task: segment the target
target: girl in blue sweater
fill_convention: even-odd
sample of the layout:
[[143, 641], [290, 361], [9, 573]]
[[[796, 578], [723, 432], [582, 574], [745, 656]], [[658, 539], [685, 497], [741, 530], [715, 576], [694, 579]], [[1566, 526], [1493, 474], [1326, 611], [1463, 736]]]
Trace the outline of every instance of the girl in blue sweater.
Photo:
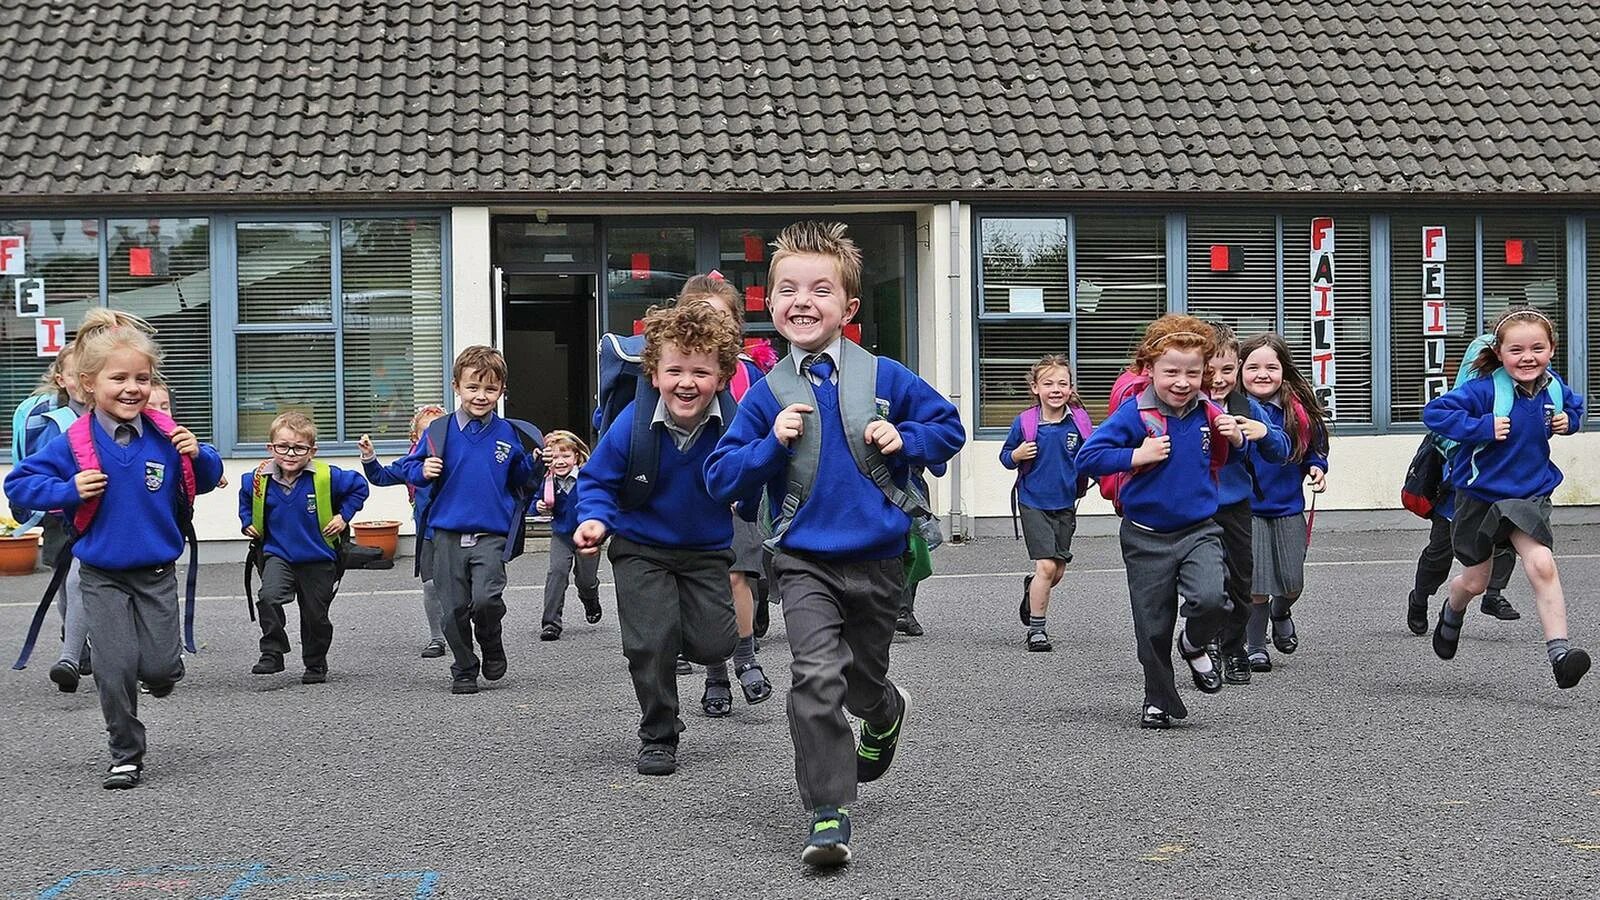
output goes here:
[[[369, 435], [364, 434], [357, 442], [364, 473], [370, 483], [376, 486], [406, 485], [412, 501], [416, 548], [417, 573], [422, 581], [423, 606], [431, 637], [420, 653], [421, 658], [439, 658], [445, 655], [447, 647], [442, 625], [443, 611], [437, 596], [432, 569], [431, 529], [424, 533], [424, 516], [431, 501], [433, 481], [417, 488], [408, 484], [397, 462], [386, 467], [379, 462]], [[436, 419], [448, 413], [441, 405], [423, 405], [413, 416], [410, 427], [411, 451], [415, 451], [427, 427]]]
[[1495, 547], [1508, 539], [1523, 562], [1533, 591], [1556, 683], [1561, 689], [1575, 686], [1591, 666], [1587, 652], [1570, 647], [1564, 594], [1552, 552], [1551, 495], [1564, 476], [1550, 459], [1549, 437], [1577, 432], [1583, 419], [1584, 403], [1549, 368], [1557, 337], [1551, 319], [1531, 308], [1515, 308], [1500, 316], [1493, 327], [1494, 341], [1473, 364], [1479, 377], [1426, 405], [1422, 419], [1429, 429], [1460, 444], [1448, 475], [1456, 490], [1452, 541], [1456, 558], [1467, 568], [1452, 581], [1432, 639], [1437, 656], [1449, 660], [1456, 654], [1465, 608], [1488, 584]]
[[79, 339], [76, 357], [79, 385], [91, 402], [91, 412], [67, 433], [16, 467], [5, 479], [5, 493], [23, 506], [65, 510], [79, 533], [72, 550], [79, 567], [89, 636], [96, 649], [94, 673], [113, 760], [103, 783], [107, 789], [133, 788], [141, 782], [147, 734], [136, 714], [141, 680], [156, 698], [167, 696], [183, 676], [175, 562], [181, 553], [189, 510], [188, 471], [196, 493], [213, 490], [223, 471], [217, 451], [159, 412], [145, 412], [161, 350], [141, 328], [120, 323]]
[[545, 584], [545, 601], [540, 638], [544, 641], [558, 640], [563, 630], [562, 614], [569, 577], [574, 578], [587, 623], [594, 624], [601, 620], [602, 610], [599, 601], [598, 556], [579, 554], [573, 539], [578, 524], [576, 491], [579, 472], [590, 456], [589, 448], [576, 434], [562, 429], [546, 434], [544, 453], [548, 472], [542, 497], [538, 501], [538, 513], [552, 516], [549, 561]]
[[[1047, 355], [1031, 366], [1028, 386], [1038, 405], [1016, 417], [1000, 453], [1000, 462], [1008, 469], [1019, 470], [1016, 503], [1030, 560], [1034, 561], [1034, 573], [1024, 578], [1023, 599], [1019, 614], [1027, 630], [1025, 645], [1030, 652], [1053, 650], [1046, 628], [1046, 616], [1053, 588], [1059, 583], [1072, 556], [1071, 543], [1076, 527], [1075, 505], [1082, 491], [1075, 457], [1088, 435], [1083, 428], [1088, 416], [1072, 412], [1082, 406], [1075, 390], [1069, 359], [1059, 355]], [[1028, 439], [1026, 420], [1031, 420], [1034, 434]]]
[[1252, 501], [1252, 606], [1246, 632], [1246, 648], [1252, 671], [1271, 672], [1272, 662], [1265, 645], [1270, 616], [1273, 644], [1284, 654], [1292, 654], [1299, 646], [1291, 609], [1304, 590], [1304, 569], [1309, 536], [1305, 511], [1304, 487], [1308, 484], [1313, 493], [1324, 492], [1328, 458], [1328, 434], [1323, 411], [1310, 384], [1294, 364], [1291, 351], [1280, 336], [1268, 332], [1251, 338], [1241, 346], [1241, 380], [1247, 393], [1258, 402], [1266, 414], [1265, 425], [1282, 430], [1290, 445], [1287, 458], [1276, 461], [1263, 458], [1253, 463], [1256, 488]]

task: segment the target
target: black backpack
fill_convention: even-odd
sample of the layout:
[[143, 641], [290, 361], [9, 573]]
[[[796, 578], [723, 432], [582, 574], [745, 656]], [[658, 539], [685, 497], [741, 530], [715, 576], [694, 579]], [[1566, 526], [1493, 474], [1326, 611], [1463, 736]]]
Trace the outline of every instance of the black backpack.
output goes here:
[[1430, 518], [1438, 504], [1445, 486], [1444, 471], [1445, 458], [1438, 446], [1432, 433], [1424, 436], [1408, 466], [1401, 490], [1401, 501], [1404, 507], [1420, 517]]

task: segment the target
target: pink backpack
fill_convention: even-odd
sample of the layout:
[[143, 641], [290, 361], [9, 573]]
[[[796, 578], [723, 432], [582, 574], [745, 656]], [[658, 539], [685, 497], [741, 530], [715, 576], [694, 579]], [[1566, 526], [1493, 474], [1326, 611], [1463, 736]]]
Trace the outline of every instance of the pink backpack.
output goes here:
[[[1125, 371], [1114, 383], [1108, 406], [1108, 416], [1130, 398], [1137, 402], [1139, 397], [1152, 383], [1149, 375]], [[1104, 498], [1111, 501], [1117, 514], [1121, 515], [1120, 491], [1129, 479], [1149, 470], [1151, 465], [1136, 467], [1133, 471], [1114, 473], [1099, 478], [1100, 492]], [[1229, 444], [1226, 440], [1213, 439], [1210, 445], [1210, 474], [1215, 483], [1229, 456]], [[1158, 437], [1167, 433], [1166, 416], [1157, 409], [1140, 410], [1140, 417], [1148, 436]], [[1217, 418], [1226, 412], [1209, 399], [1203, 399], [1208, 425], [1214, 428]]]
[[[1020, 522], [1019, 497], [1021, 480], [1033, 467], [1033, 460], [1029, 459], [1018, 464], [1017, 473], [1011, 492], [1011, 509], [1015, 538], [1020, 539]], [[1019, 417], [1024, 442], [1036, 442], [1041, 414], [1041, 406], [1035, 405], [1023, 411]], [[1093, 431], [1093, 425], [1087, 410], [1080, 406], [1072, 405], [1067, 408], [1076, 429], [1082, 439], [1087, 440]], [[1087, 493], [1088, 478], [1080, 476], [1076, 488], [1076, 495], [1079, 499]]]

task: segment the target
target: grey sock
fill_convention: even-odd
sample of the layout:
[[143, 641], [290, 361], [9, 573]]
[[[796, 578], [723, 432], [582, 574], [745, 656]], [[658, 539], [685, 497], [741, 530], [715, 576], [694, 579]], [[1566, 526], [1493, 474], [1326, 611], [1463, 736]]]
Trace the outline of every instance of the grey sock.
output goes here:
[[1562, 657], [1566, 656], [1570, 649], [1570, 641], [1566, 638], [1551, 639], [1547, 641], [1547, 653], [1552, 664], [1558, 662]]
[[1459, 638], [1460, 630], [1464, 620], [1464, 613], [1455, 611], [1450, 606], [1447, 601], [1443, 606], [1438, 624], [1436, 628], [1440, 635], [1447, 640], [1453, 641]]
[[1290, 614], [1294, 600], [1292, 599], [1279, 596], [1273, 596], [1270, 600], [1270, 606], [1271, 616], [1275, 618], [1281, 618]]
[[1046, 616], [1035, 616], [1030, 613], [1030, 617], [1028, 629], [1029, 632], [1042, 632], [1046, 630]]
[[716, 684], [726, 685], [730, 683], [728, 671], [726, 665], [726, 661], [715, 663], [706, 666], [706, 681], [707, 685]]
[[733, 660], [736, 666], [744, 665], [756, 661], [755, 637], [752, 635], [739, 638], [734, 653]]
[[1269, 610], [1269, 605], [1264, 603], [1258, 604], [1252, 603], [1250, 610], [1250, 615], [1246, 628], [1246, 648], [1248, 653], [1264, 652], [1266, 646]]

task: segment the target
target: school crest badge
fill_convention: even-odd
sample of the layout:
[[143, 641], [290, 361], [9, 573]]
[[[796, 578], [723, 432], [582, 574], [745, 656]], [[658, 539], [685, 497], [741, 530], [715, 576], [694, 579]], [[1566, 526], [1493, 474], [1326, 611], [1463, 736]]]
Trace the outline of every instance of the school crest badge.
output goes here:
[[148, 491], [156, 492], [163, 486], [165, 478], [165, 464], [147, 460], [145, 468], [145, 484]]
[[884, 420], [888, 420], [890, 416], [890, 405], [889, 401], [883, 398], [875, 398], [876, 415], [878, 419]]
[[306, 511], [314, 516], [317, 513], [315, 493], [306, 497]]
[[1075, 432], [1070, 432], [1066, 435], [1065, 442], [1065, 446], [1068, 452], [1075, 452], [1081, 443], [1081, 436]]
[[504, 464], [509, 458], [512, 451], [512, 447], [509, 443], [501, 441], [495, 441], [495, 458], [497, 463]]
[[1212, 428], [1208, 425], [1201, 427], [1200, 431], [1201, 443], [1201, 453], [1209, 457], [1212, 437]]

